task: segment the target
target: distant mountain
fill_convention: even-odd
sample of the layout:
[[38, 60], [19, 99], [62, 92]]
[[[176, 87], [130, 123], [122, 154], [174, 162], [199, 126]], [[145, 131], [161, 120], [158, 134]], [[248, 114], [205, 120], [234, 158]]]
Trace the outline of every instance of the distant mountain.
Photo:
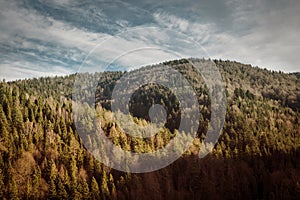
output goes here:
[[[209, 91], [203, 79], [186, 58], [145, 67], [138, 70], [153, 70], [160, 66], [169, 66], [183, 75], [196, 93], [200, 111], [199, 127], [193, 145], [177, 161], [162, 169], [150, 173], [134, 174], [117, 171], [101, 164], [86, 148], [78, 134], [78, 131], [90, 133], [94, 126], [91, 122], [92, 110], [96, 107], [98, 119], [105, 134], [113, 143], [124, 150], [140, 153], [152, 152], [164, 147], [176, 134], [182, 116], [177, 98], [168, 88], [153, 84], [146, 85], [134, 91], [128, 106], [135, 122], [140, 125], [146, 125], [150, 122], [148, 111], [152, 104], [161, 104], [166, 110], [167, 118], [164, 129], [148, 140], [130, 136], [115, 123], [111, 109], [111, 100], [113, 91], [116, 85], [125, 74], [137, 72], [112, 72], [76, 74], [63, 77], [47, 77], [0, 83], [0, 199], [7, 199], [167, 199], [298, 199], [300, 195], [300, 89], [299, 73], [288, 74], [245, 65], [237, 62], [214, 60], [225, 84], [227, 103], [225, 122], [221, 135], [212, 152], [204, 158], [200, 159], [198, 153], [210, 124], [211, 109]], [[74, 117], [72, 107], [73, 103], [78, 103], [79, 115]], [[86, 81], [82, 84], [75, 84], [79, 77]], [[82, 130], [76, 129], [76, 123], [82, 123]], [[202, 59], [190, 59], [194, 62], [202, 62]], [[88, 102], [81, 105], [79, 101], [84, 100]], [[90, 142], [97, 146], [95, 140]], [[93, 104], [93, 98], [97, 104]]]

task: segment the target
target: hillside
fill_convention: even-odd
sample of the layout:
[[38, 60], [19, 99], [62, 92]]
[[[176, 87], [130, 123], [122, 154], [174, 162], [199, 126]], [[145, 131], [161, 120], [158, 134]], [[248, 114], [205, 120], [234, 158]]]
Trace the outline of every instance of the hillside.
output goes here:
[[[144, 125], [149, 123], [148, 110], [153, 103], [163, 105], [167, 112], [166, 128], [150, 139], [142, 139], [129, 136], [114, 123], [111, 102], [112, 92], [117, 82], [126, 72], [107, 72], [92, 74], [75, 74], [63, 77], [48, 77], [7, 82], [1, 81], [0, 87], [0, 199], [122, 199], [268, 199], [296, 199], [300, 197], [300, 82], [299, 73], [289, 74], [254, 67], [236, 62], [215, 60], [225, 85], [227, 98], [226, 116], [222, 134], [211, 153], [200, 160], [198, 154], [201, 144], [208, 129], [211, 112], [208, 90], [201, 77], [192, 67], [186, 59], [182, 59], [159, 64], [170, 66], [183, 74], [196, 92], [201, 111], [197, 137], [188, 151], [172, 164], [160, 170], [148, 173], [134, 174], [117, 171], [102, 164], [89, 153], [79, 136], [72, 110], [72, 99], [96, 99], [97, 105], [87, 103], [81, 106], [85, 112], [90, 112], [93, 107], [97, 106], [97, 115], [102, 128], [114, 144], [126, 150], [138, 153], [151, 152], [163, 147], [173, 138], [179, 126], [181, 114], [176, 97], [166, 88], [156, 85], [147, 85], [135, 92], [130, 101], [129, 109], [137, 124]], [[97, 80], [97, 86], [92, 82], [85, 85], [75, 85], [78, 97], [73, 95], [75, 79], [79, 76], [87, 80]], [[90, 122], [89, 118], [79, 116], [79, 122], [86, 125]], [[155, 69], [158, 64], [140, 69]], [[83, 131], [88, 132], [94, 130], [85, 126]], [[94, 95], [91, 88], [98, 88]]]

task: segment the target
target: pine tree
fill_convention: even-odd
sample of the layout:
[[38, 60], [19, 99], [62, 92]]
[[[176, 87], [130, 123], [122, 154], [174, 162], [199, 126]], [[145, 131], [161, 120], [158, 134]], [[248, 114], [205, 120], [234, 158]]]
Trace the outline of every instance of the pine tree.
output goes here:
[[76, 162], [76, 160], [73, 155], [71, 158], [70, 169], [71, 186], [72, 185], [77, 185], [77, 171], [78, 173]]
[[13, 178], [9, 181], [8, 188], [8, 198], [12, 200], [17, 200], [19, 199], [18, 194], [18, 190], [15, 180]]
[[12, 113], [11, 108], [11, 106], [7, 97], [6, 97], [4, 94], [2, 103], [4, 114], [5, 112], [5, 115], [9, 122], [10, 120], [11, 122], [11, 111]]
[[28, 178], [26, 185], [26, 189], [25, 196], [26, 199], [32, 199], [33, 195], [32, 197], [32, 187], [31, 182]]
[[73, 155], [71, 158], [70, 169], [70, 188], [71, 198], [74, 199], [80, 199], [80, 194], [78, 190], [78, 183], [77, 178], [78, 170], [76, 164], [76, 160]]
[[55, 199], [57, 195], [56, 186], [57, 170], [55, 162], [51, 159], [48, 163], [48, 165], [47, 170], [49, 174], [48, 173], [49, 187], [49, 199]]
[[94, 159], [92, 157], [88, 156], [87, 159], [88, 157], [88, 170], [89, 174], [93, 176], [94, 174], [95, 167], [94, 166]]
[[58, 176], [57, 179], [57, 198], [60, 199], [67, 199], [68, 197], [68, 195], [65, 188], [65, 185], [64, 185], [62, 180], [60, 176]]
[[15, 101], [13, 103], [12, 115], [12, 119], [13, 127], [17, 129], [19, 133], [22, 133], [23, 129], [23, 116], [21, 111], [20, 104], [18, 99], [15, 99]]
[[83, 179], [81, 180], [82, 194], [81, 192], [82, 196], [82, 199], [90, 199], [90, 194], [88, 185], [85, 179]]
[[76, 200], [81, 200], [81, 195], [79, 190], [78, 189], [79, 185], [78, 187], [78, 182], [77, 185], [71, 185], [70, 188], [71, 186], [70, 190], [69, 195], [70, 193], [70, 198]]
[[103, 170], [103, 172], [101, 184], [101, 190], [102, 198], [105, 199], [109, 197], [110, 195], [110, 193], [108, 185], [108, 181], [109, 181], [105, 170]]
[[67, 170], [65, 172], [64, 179], [63, 180], [66, 187], [66, 190], [69, 191], [71, 187], [71, 183], [69, 174]]
[[112, 174], [110, 174], [109, 183], [111, 190], [111, 198], [113, 199], [117, 199], [117, 191], [115, 186], [114, 181]]
[[97, 200], [100, 199], [100, 195], [99, 188], [98, 184], [95, 178], [93, 176], [91, 186], [91, 196], [93, 200]]
[[0, 199], [4, 199], [5, 191], [4, 176], [2, 172], [2, 170], [0, 167]]
[[50, 178], [49, 189], [49, 193], [48, 198], [51, 199], [55, 199], [57, 197], [57, 193], [56, 188], [55, 180], [54, 178]]
[[45, 173], [47, 181], [48, 180], [53, 179], [55, 180], [57, 175], [57, 170], [56, 165], [53, 159], [51, 159], [48, 161], [46, 157], [44, 161], [44, 162], [46, 165]]
[[7, 119], [3, 110], [2, 105], [0, 105], [0, 138], [5, 141], [3, 141], [5, 147], [8, 147], [9, 145], [10, 140], [9, 137], [9, 126], [7, 120]]
[[60, 125], [59, 126], [61, 130], [61, 134], [62, 140], [66, 143], [68, 139], [68, 136], [67, 127], [64, 119], [60, 120]]
[[40, 185], [41, 175], [41, 171], [39, 166], [37, 166], [34, 171], [33, 176], [32, 191], [32, 196], [33, 196], [38, 199], [39, 199], [40, 193]]

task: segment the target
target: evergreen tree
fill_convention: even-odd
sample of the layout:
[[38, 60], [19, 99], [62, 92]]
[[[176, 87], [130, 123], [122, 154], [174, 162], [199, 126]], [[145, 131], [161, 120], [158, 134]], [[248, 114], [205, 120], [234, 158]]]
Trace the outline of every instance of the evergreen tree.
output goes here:
[[48, 163], [47, 171], [48, 175], [49, 185], [49, 199], [55, 199], [57, 195], [56, 186], [57, 170], [55, 162], [51, 159]]
[[98, 184], [95, 178], [95, 177], [92, 178], [91, 187], [91, 196], [93, 200], [97, 200], [100, 199], [100, 193]]
[[12, 115], [12, 119], [13, 127], [17, 129], [19, 133], [22, 133], [23, 129], [23, 117], [20, 106], [19, 100], [16, 98], [13, 104]]
[[4, 199], [5, 194], [5, 190], [4, 177], [1, 167], [0, 169], [0, 199]]
[[112, 174], [110, 174], [109, 183], [111, 190], [111, 199], [117, 199], [117, 191], [115, 186], [114, 181]]
[[10, 140], [9, 139], [9, 127], [5, 114], [3, 110], [2, 105], [0, 105], [0, 138], [3, 140], [4, 146], [8, 147], [9, 145]]
[[57, 192], [57, 198], [60, 199], [67, 199], [68, 197], [67, 190], [66, 192], [65, 185], [64, 186], [63, 182], [60, 176], [58, 176], [57, 179], [57, 190], [56, 188]]
[[109, 181], [105, 170], [104, 170], [102, 175], [101, 186], [101, 195], [103, 199], [105, 199], [109, 197], [110, 195], [109, 186], [108, 188], [108, 183]]
[[57, 197], [57, 193], [56, 188], [55, 180], [52, 176], [52, 178], [50, 178], [49, 189], [49, 193], [48, 198], [51, 199], [55, 199]]
[[85, 179], [82, 179], [81, 182], [81, 186], [82, 190], [81, 195], [82, 195], [82, 199], [90, 199], [90, 196], [89, 187]]
[[25, 200], [26, 199], [32, 199], [33, 195], [32, 197], [32, 188], [31, 181], [28, 179], [26, 183]]
[[8, 188], [8, 198], [12, 200], [17, 200], [19, 199], [18, 194], [18, 188], [14, 179], [13, 178], [9, 181]]
[[11, 121], [11, 114], [12, 110], [11, 112], [11, 107], [10, 103], [8, 99], [5, 95], [4, 93], [4, 95], [2, 105], [3, 106], [3, 110], [7, 119], [9, 120], [7, 121]]
[[39, 166], [37, 166], [34, 170], [33, 176], [32, 179], [33, 180], [32, 183], [32, 196], [33, 196], [38, 199], [39, 199], [40, 195], [40, 188], [41, 174], [41, 170]]

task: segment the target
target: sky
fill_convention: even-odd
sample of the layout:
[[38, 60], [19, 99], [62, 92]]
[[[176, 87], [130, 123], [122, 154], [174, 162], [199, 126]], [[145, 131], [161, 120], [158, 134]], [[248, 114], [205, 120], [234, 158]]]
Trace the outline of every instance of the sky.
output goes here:
[[300, 65], [298, 61], [300, 49], [300, 0], [164, 0], [160, 1], [148, 0], [107, 1], [89, 0], [0, 0], [0, 79], [12, 80], [43, 76], [65, 75], [81, 71], [97, 71], [122, 66], [126, 69], [131, 69], [142, 65], [151, 64], [183, 57], [193, 57], [232, 60], [272, 70], [288, 72], [300, 71]]

